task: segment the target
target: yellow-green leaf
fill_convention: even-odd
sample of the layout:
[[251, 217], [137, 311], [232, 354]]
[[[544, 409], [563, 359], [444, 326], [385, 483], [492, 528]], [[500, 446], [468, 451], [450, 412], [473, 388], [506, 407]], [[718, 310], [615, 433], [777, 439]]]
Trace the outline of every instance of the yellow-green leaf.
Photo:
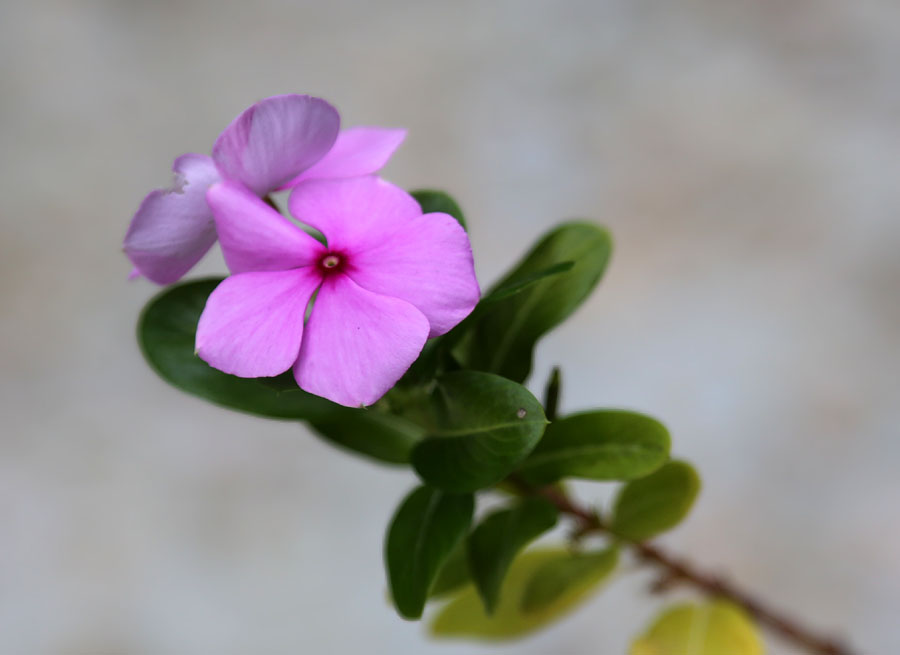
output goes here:
[[430, 625], [430, 631], [434, 636], [442, 638], [463, 638], [492, 641], [499, 641], [519, 638], [542, 628], [572, 611], [598, 589], [604, 577], [587, 579], [580, 585], [572, 585], [549, 603], [527, 612], [522, 610], [523, 601], [528, 587], [537, 572], [551, 563], [572, 555], [567, 549], [557, 547], [537, 549], [523, 553], [514, 561], [504, 580], [499, 602], [492, 615], [487, 615], [477, 591], [471, 584], [440, 609]]
[[521, 603], [521, 610], [526, 613], [537, 612], [549, 606], [569, 593], [586, 586], [590, 587], [606, 578], [614, 569], [618, 561], [618, 548], [613, 547], [597, 552], [567, 552], [552, 560], [546, 562], [537, 569], [525, 588]]
[[731, 604], [723, 601], [716, 601], [702, 604], [681, 604], [665, 610], [653, 623], [648, 630], [632, 644], [629, 655], [764, 655], [764, 646], [756, 627], [743, 611]]

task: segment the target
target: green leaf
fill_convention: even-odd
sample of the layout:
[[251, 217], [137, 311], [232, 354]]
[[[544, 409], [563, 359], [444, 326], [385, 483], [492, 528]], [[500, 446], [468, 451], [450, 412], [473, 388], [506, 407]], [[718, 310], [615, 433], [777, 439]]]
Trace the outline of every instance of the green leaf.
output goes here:
[[315, 433], [336, 446], [384, 463], [397, 464], [405, 464], [409, 462], [412, 449], [424, 436], [424, 429], [414, 423], [403, 418], [373, 409], [354, 409], [346, 408], [336, 411], [328, 416], [310, 421], [310, 425]]
[[429, 592], [429, 598], [436, 598], [445, 596], [463, 586], [470, 581], [471, 577], [469, 572], [466, 545], [466, 540], [461, 540], [444, 562], [435, 579]]
[[344, 407], [299, 389], [290, 371], [277, 377], [248, 379], [229, 375], [211, 367], [194, 353], [196, 327], [207, 298], [222, 279], [217, 278], [189, 282], [167, 288], [149, 302], [141, 315], [137, 329], [139, 343], [148, 363], [165, 380], [180, 390], [227, 408], [263, 417], [279, 419], [308, 420], [321, 436], [348, 449], [387, 463], [407, 463], [412, 445], [424, 435], [422, 429], [403, 419], [378, 412], [376, 408], [362, 409]]
[[503, 580], [515, 556], [529, 543], [556, 525], [559, 511], [548, 500], [538, 497], [531, 497], [522, 500], [511, 508], [497, 511], [488, 516], [474, 529], [467, 542], [469, 569], [473, 580], [482, 597], [487, 613], [492, 613], [497, 605]]
[[583, 588], [590, 588], [600, 583], [613, 571], [618, 561], [618, 548], [612, 547], [601, 551], [586, 553], [577, 552], [560, 554], [557, 558], [546, 561], [536, 570], [524, 589], [521, 601], [521, 609], [523, 613], [539, 612], [559, 601], [567, 595]]
[[414, 447], [411, 458], [414, 468], [426, 483], [448, 491], [465, 492], [487, 487], [505, 478], [539, 441], [546, 425], [546, 421], [541, 405], [527, 389], [520, 385], [495, 375], [470, 371], [457, 371], [439, 377], [429, 404], [432, 425], [428, 429], [428, 437]]
[[427, 189], [413, 190], [410, 193], [420, 205], [423, 213], [430, 213], [439, 212], [448, 214], [454, 218], [461, 224], [464, 229], [467, 229], [466, 221], [460, 207], [452, 197], [443, 191]]
[[543, 607], [527, 612], [522, 611], [524, 596], [536, 573], [549, 563], [571, 556], [568, 550], [561, 548], [529, 550], [517, 557], [510, 568], [503, 585], [501, 597], [493, 615], [487, 615], [476, 589], [471, 585], [450, 601], [437, 613], [430, 626], [430, 630], [434, 636], [445, 638], [473, 638], [483, 640], [498, 641], [518, 638], [533, 632], [563, 617], [597, 590], [602, 579], [585, 580], [583, 585], [570, 585], [562, 595]]
[[167, 288], [152, 299], [143, 310], [138, 325], [138, 341], [148, 363], [163, 379], [181, 390], [228, 408], [265, 417], [283, 419], [303, 419], [329, 416], [338, 406], [329, 401], [301, 390], [283, 391], [272, 387], [284, 381], [277, 378], [248, 379], [235, 377], [212, 368], [195, 354], [195, 333], [198, 321], [209, 295], [222, 280], [217, 278], [189, 282]]
[[553, 265], [541, 270], [515, 279], [504, 285], [493, 290], [482, 299], [482, 302], [487, 304], [508, 298], [527, 289], [534, 284], [549, 277], [568, 271], [574, 267], [575, 262], [571, 261], [565, 261]]
[[650, 538], [675, 526], [687, 515], [700, 489], [700, 480], [698, 474], [689, 463], [678, 461], [673, 461], [666, 464], [649, 476], [631, 481], [624, 486], [616, 499], [610, 528], [612, 532], [623, 538], [634, 541], [642, 541]]
[[392, 599], [399, 613], [405, 618], [416, 619], [421, 616], [430, 589], [439, 569], [457, 544], [465, 536], [471, 522], [474, 505], [472, 494], [461, 495], [449, 494], [433, 488], [422, 486], [413, 490], [403, 501], [390, 523], [385, 543], [385, 559]]
[[662, 465], [668, 458], [670, 439], [668, 432], [661, 423], [645, 415], [622, 410], [598, 410], [567, 416], [548, 425], [542, 440], [520, 467], [518, 474], [531, 484], [547, 484], [566, 477], [573, 477], [597, 480], [626, 480], [646, 475]]
[[[606, 230], [587, 222], [572, 222], [563, 224], [544, 236], [519, 264], [493, 287], [499, 292], [525, 282], [531, 285], [519, 292], [485, 306], [473, 320], [467, 323], [465, 337], [457, 346], [456, 354], [464, 367], [495, 373], [516, 381], [524, 381], [531, 371], [534, 349], [540, 337], [565, 320], [586, 299], [600, 279], [607, 265], [612, 249], [611, 238]], [[557, 271], [553, 275], [530, 284], [537, 273], [546, 275], [549, 271]], [[575, 262], [569, 270], [560, 273], [558, 268], [569, 262]]]
[[632, 644], [628, 655], [764, 655], [764, 645], [756, 627], [743, 611], [731, 604], [720, 600], [701, 604], [681, 604], [668, 609], [658, 616], [649, 629]]

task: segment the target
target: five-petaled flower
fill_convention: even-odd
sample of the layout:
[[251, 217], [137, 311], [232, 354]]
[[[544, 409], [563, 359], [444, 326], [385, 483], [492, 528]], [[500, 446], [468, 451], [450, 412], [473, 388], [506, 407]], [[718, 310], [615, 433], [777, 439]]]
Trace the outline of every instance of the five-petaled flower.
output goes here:
[[343, 178], [372, 174], [381, 169], [405, 137], [405, 130], [361, 127], [339, 131], [340, 119], [337, 110], [324, 100], [310, 96], [293, 94], [267, 98], [250, 107], [237, 117], [216, 140], [211, 155], [185, 154], [174, 161], [175, 183], [173, 189], [152, 191], [144, 200], [134, 216], [124, 241], [124, 248], [134, 267], [134, 272], [160, 284], [174, 283], [196, 264], [216, 241], [216, 227], [204, 194], [211, 185], [224, 180], [238, 183], [260, 198], [273, 191], [288, 188], [303, 180]]
[[211, 186], [206, 196], [213, 213], [225, 260], [232, 274], [211, 293], [197, 327], [196, 349], [199, 356], [216, 369], [241, 377], [277, 376], [291, 367], [300, 388], [346, 406], [369, 406], [390, 389], [416, 359], [427, 339], [447, 332], [472, 311], [480, 296], [466, 231], [451, 216], [440, 213], [423, 214], [418, 202], [403, 190], [373, 176], [350, 179], [304, 181], [295, 188], [289, 200], [289, 211], [299, 220], [326, 235], [325, 246], [239, 184], [228, 181]]

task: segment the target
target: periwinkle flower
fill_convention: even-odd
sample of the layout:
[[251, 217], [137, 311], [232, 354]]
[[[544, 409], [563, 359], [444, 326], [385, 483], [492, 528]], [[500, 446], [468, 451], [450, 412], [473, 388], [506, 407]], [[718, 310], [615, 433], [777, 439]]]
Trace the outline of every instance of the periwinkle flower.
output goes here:
[[[232, 274], [211, 293], [196, 330], [197, 354], [214, 368], [241, 377], [277, 376], [291, 367], [300, 388], [346, 406], [369, 406], [390, 389], [416, 359], [427, 339], [447, 332], [471, 312], [480, 296], [468, 236], [456, 220], [443, 213], [424, 214], [416, 201], [405, 191], [373, 176], [341, 180], [316, 180], [299, 183], [289, 199], [289, 208], [294, 217], [324, 234], [328, 245], [323, 245], [238, 183], [226, 182], [213, 185], [207, 193], [225, 259]], [[306, 321], [307, 309], [316, 294]]]
[[216, 241], [216, 227], [204, 194], [211, 185], [226, 180], [240, 184], [257, 196], [263, 197], [273, 191], [288, 188], [304, 180], [331, 178], [346, 178], [374, 173], [381, 169], [405, 137], [405, 130], [361, 127], [339, 131], [340, 119], [337, 110], [324, 100], [306, 95], [291, 94], [271, 97], [258, 102], [239, 115], [216, 140], [211, 155], [187, 154], [176, 159], [173, 166], [176, 180], [172, 189], [153, 191], [145, 198], [134, 216], [124, 240], [124, 249], [134, 266], [134, 272], [162, 285], [176, 282], [197, 263]]

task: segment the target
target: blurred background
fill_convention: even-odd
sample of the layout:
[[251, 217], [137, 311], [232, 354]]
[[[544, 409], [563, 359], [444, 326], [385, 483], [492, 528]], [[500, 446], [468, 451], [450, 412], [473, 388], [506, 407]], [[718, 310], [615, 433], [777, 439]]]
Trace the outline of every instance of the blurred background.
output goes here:
[[[382, 2], [4, 0], [0, 5], [0, 406], [0, 654], [178, 653], [619, 654], [659, 607], [646, 593], [648, 575], [621, 576], [579, 612], [538, 636], [511, 646], [429, 641], [421, 626], [400, 621], [386, 602], [381, 552], [384, 525], [414, 478], [334, 451], [297, 426], [229, 413], [169, 388], [144, 365], [133, 336], [138, 311], [155, 290], [146, 280], [130, 282], [120, 242], [135, 207], [151, 188], [169, 185], [172, 159], [183, 152], [205, 152], [229, 121], [252, 102], [274, 93], [307, 92], [327, 98], [341, 109], [345, 125], [405, 126], [411, 133], [385, 174], [403, 187], [441, 187], [455, 195], [468, 215], [479, 277], [486, 287], [545, 230], [564, 217], [591, 217], [611, 227], [618, 247], [602, 287], [571, 321], [542, 343], [532, 387], [539, 388], [553, 363], [564, 366], [564, 411], [605, 405], [645, 410], [669, 424], [676, 453], [697, 463], [706, 485], [689, 521], [663, 541], [826, 631], [849, 635], [865, 654], [900, 651], [896, 620], [900, 599], [900, 438], [900, 5], [894, 0], [679, 0]], [[607, 485], [585, 485], [578, 490], [584, 499], [609, 499]], [[200, 273], [225, 270], [217, 252], [206, 259]], [[769, 637], [771, 654], [796, 652]]]

